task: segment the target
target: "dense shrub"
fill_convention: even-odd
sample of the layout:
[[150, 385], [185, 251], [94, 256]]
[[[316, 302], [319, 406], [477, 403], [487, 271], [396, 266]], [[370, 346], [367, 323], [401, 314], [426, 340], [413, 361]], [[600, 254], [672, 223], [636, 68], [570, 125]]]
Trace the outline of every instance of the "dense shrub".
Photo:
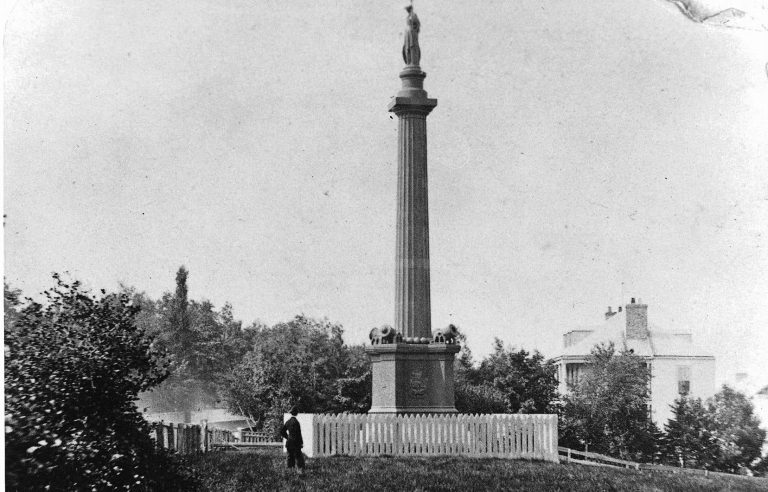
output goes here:
[[5, 328], [6, 359], [5, 372], [6, 409], [6, 487], [10, 490], [188, 490], [195, 487], [189, 476], [182, 474], [169, 456], [155, 449], [148, 426], [135, 406], [136, 394], [162, 381], [167, 373], [149, 341], [135, 323], [136, 309], [125, 296], [106, 294], [96, 297], [84, 292], [78, 282], [68, 284], [55, 275], [56, 287], [44, 293], [47, 298], [45, 305], [30, 301], [23, 308], [18, 304], [5, 308], [16, 311]]

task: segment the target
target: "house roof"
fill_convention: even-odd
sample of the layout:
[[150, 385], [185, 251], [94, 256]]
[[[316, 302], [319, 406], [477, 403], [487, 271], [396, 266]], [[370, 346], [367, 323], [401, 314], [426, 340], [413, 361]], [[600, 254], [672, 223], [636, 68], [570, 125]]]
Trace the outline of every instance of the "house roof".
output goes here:
[[645, 339], [627, 339], [625, 335], [626, 319], [626, 312], [625, 310], [614, 315], [603, 324], [597, 327], [577, 328], [576, 331], [583, 330], [591, 330], [591, 333], [577, 343], [563, 349], [561, 356], [588, 356], [595, 345], [602, 343], [607, 344], [612, 342], [618, 350], [633, 350], [635, 355], [650, 357], [670, 356], [683, 357], [699, 357], [704, 356], [711, 357], [712, 355], [693, 343], [690, 333], [682, 333], [663, 331], [653, 324], [648, 323], [649, 337]]

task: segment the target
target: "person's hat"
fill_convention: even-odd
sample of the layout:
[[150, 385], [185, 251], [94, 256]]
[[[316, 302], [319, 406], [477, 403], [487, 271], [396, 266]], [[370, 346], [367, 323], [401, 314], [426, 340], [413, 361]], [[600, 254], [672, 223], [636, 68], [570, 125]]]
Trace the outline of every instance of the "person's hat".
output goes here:
[[292, 406], [289, 412], [290, 414], [294, 416], [298, 414], [299, 413], [298, 410], [297, 406]]

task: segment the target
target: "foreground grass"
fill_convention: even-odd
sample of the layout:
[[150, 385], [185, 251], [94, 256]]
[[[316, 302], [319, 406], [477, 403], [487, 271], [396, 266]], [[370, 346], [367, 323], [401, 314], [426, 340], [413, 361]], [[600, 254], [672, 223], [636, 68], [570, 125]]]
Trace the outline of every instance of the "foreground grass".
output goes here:
[[649, 490], [676, 491], [711, 490], [768, 491], [768, 480], [751, 479], [744, 477], [704, 477], [656, 472], [627, 470], [579, 465], [496, 459], [478, 459], [459, 457], [414, 457], [410, 458], [376, 457], [355, 458], [349, 457], [308, 459], [306, 473], [302, 478], [286, 470], [284, 455], [275, 449], [250, 452], [220, 452], [188, 457], [183, 460], [197, 471], [204, 490], [215, 491], [402, 491], [549, 490], [576, 491]]

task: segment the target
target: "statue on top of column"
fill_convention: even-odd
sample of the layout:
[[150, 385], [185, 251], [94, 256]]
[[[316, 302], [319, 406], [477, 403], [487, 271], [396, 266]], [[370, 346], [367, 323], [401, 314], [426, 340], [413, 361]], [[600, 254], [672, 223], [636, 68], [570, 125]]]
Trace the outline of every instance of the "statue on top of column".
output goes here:
[[404, 43], [402, 53], [406, 65], [419, 66], [420, 60], [420, 49], [418, 40], [418, 36], [420, 29], [420, 23], [418, 18], [413, 9], [412, 5], [409, 5], [404, 8], [408, 12], [407, 21], [407, 28], [404, 34]]

